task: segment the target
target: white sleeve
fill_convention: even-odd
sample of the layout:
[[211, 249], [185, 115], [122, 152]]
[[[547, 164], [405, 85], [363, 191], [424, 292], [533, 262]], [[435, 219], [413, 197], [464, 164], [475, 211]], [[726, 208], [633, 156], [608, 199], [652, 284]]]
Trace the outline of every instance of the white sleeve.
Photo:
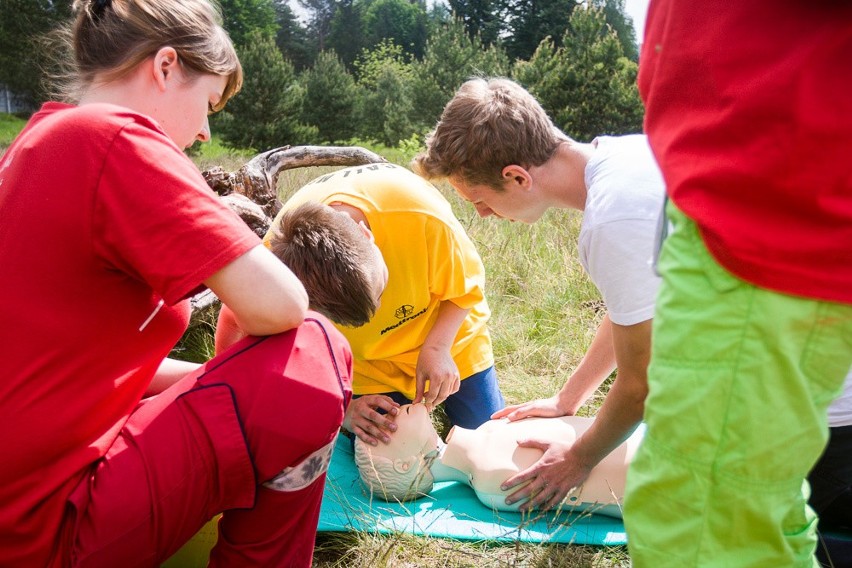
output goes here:
[[620, 220], [600, 225], [582, 235], [579, 243], [580, 261], [601, 294], [613, 323], [625, 326], [633, 325], [652, 318], [660, 279], [654, 274], [651, 264], [654, 242], [655, 222], [648, 220]]
[[834, 427], [847, 426], [852, 425], [852, 369], [850, 369], [845, 381], [842, 393], [829, 407], [828, 414], [829, 426]]

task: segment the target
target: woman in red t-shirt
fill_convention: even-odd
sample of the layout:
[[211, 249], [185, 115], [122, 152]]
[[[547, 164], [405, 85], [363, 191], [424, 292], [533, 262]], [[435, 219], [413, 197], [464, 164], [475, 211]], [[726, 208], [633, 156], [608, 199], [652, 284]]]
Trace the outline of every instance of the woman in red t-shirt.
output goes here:
[[[307, 294], [299, 281], [211, 191], [182, 149], [210, 138], [207, 113], [221, 109], [242, 85], [242, 69], [217, 12], [207, 0], [76, 0], [69, 38], [78, 73], [66, 91], [73, 104], [46, 103], [0, 159], [0, 263], [4, 268], [0, 284], [3, 355], [0, 359], [0, 431], [7, 433], [0, 470], [0, 556], [4, 566], [119, 565], [128, 561], [154, 564], [168, 557], [212, 516], [227, 509], [220, 526], [223, 535], [211, 563], [310, 564], [325, 467], [312, 467], [309, 475], [293, 480], [309, 457], [311, 466], [325, 463], [348, 400], [350, 356], [346, 343], [322, 317], [307, 317]], [[254, 337], [203, 367], [166, 358], [188, 324], [188, 297], [207, 286], [233, 311], [242, 328]]]

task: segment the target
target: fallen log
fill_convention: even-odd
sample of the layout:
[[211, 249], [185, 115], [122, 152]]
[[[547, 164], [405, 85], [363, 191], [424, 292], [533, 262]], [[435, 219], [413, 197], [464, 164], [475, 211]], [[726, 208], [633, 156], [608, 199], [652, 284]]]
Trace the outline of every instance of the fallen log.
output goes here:
[[236, 194], [244, 196], [261, 208], [267, 217], [273, 219], [283, 205], [278, 198], [277, 183], [279, 174], [283, 171], [296, 168], [318, 166], [350, 166], [373, 163], [386, 163], [387, 159], [364, 148], [356, 146], [284, 146], [260, 153], [235, 172], [227, 172], [221, 167], [213, 167], [203, 172], [204, 177], [210, 187], [221, 196]]
[[[235, 172], [227, 172], [220, 165], [201, 172], [207, 183], [221, 198], [260, 238], [264, 236], [282, 205], [278, 197], [277, 183], [279, 175], [282, 171], [304, 167], [325, 166], [350, 166], [375, 163], [387, 163], [386, 159], [362, 147], [354, 146], [284, 146], [259, 153]], [[193, 314], [218, 303], [218, 298], [208, 289], [192, 299]]]

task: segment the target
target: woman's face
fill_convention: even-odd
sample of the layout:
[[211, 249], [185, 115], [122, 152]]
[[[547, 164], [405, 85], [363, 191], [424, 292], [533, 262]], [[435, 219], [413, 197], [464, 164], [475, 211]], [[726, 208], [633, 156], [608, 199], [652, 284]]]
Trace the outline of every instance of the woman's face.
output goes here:
[[208, 115], [219, 102], [227, 83], [227, 77], [211, 74], [188, 75], [179, 64], [173, 69], [176, 76], [172, 78], [169, 91], [158, 104], [154, 112], [155, 117], [171, 139], [181, 148], [187, 148], [197, 140], [204, 142], [209, 141], [211, 136], [208, 119]]

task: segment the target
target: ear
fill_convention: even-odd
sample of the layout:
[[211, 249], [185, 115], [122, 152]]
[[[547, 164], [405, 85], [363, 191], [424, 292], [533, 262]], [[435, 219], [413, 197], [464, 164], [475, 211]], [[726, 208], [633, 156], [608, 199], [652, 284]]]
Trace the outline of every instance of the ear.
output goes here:
[[514, 187], [524, 190], [529, 190], [532, 186], [532, 178], [528, 170], [516, 164], [511, 164], [504, 167], [501, 173], [502, 179], [503, 177], [504, 186], [507, 190]]
[[365, 228], [370, 229], [369, 223], [366, 217], [362, 211], [356, 207], [339, 201], [335, 201], [328, 204], [328, 206], [335, 210], [335, 211], [349, 215], [358, 224], [364, 223]]
[[375, 242], [374, 236], [371, 230], [367, 225], [365, 221], [359, 221], [358, 224], [361, 229], [363, 234], [368, 238], [371, 243]]
[[173, 79], [180, 66], [179, 58], [174, 48], [167, 46], [159, 49], [153, 57], [153, 69], [154, 81], [161, 90], [166, 90], [166, 85], [168, 80]]
[[393, 461], [393, 466], [395, 471], [401, 474], [405, 474], [418, 465], [420, 460], [420, 456], [412, 456], [405, 458], [399, 458]]

